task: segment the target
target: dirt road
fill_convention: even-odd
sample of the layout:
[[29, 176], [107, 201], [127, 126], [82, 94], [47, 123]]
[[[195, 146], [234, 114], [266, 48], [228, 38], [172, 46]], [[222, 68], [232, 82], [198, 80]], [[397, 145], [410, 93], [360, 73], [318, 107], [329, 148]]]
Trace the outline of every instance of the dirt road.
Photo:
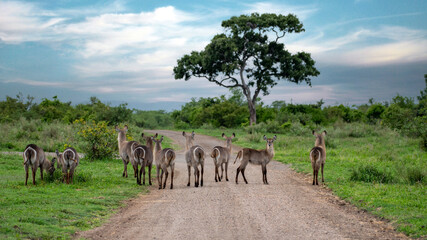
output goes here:
[[[195, 188], [191, 178], [192, 187], [187, 187], [187, 170], [184, 156], [185, 140], [181, 133], [170, 131], [157, 131], [160, 135], [164, 135], [173, 139], [175, 144], [181, 146], [181, 150], [177, 151], [174, 189], [158, 190], [156, 180], [150, 189], [150, 193], [129, 201], [127, 206], [102, 226], [86, 232], [78, 233], [76, 237], [83, 237], [91, 239], [314, 239], [407, 239], [404, 235], [395, 232], [388, 223], [383, 222], [333, 196], [330, 191], [324, 188], [311, 185], [311, 178], [294, 172], [286, 165], [273, 161], [267, 166], [269, 185], [263, 185], [261, 167], [249, 165], [246, 170], [246, 174], [249, 184], [245, 184], [240, 177], [238, 186], [234, 182], [237, 165], [229, 164], [229, 182], [215, 182], [213, 162], [209, 155], [205, 162], [204, 187]], [[217, 145], [224, 145], [224, 142], [211, 137], [196, 135], [195, 144], [199, 144], [210, 154], [211, 149]], [[233, 146], [232, 157], [233, 162], [239, 149]]]

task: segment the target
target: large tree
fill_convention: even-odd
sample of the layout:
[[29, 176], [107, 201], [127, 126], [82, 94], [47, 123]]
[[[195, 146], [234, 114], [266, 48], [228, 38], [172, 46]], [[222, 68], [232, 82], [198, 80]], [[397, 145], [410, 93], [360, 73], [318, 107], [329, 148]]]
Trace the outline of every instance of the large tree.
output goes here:
[[256, 101], [261, 92], [264, 96], [269, 94], [269, 89], [276, 85], [279, 80], [286, 80], [298, 84], [304, 81], [311, 86], [310, 76], [317, 76], [320, 72], [314, 67], [315, 63], [308, 52], [300, 52], [293, 54], [288, 51], [282, 41], [287, 33], [297, 33], [305, 31], [302, 24], [296, 16], [291, 14], [287, 15], [265, 14], [252, 13], [251, 15], [243, 15], [231, 18], [222, 22], [224, 33], [215, 36], [203, 51], [198, 52], [194, 51], [178, 60], [174, 70], [175, 79], [183, 79], [188, 80], [192, 77], [204, 78], [225, 88], [241, 88], [247, 100], [250, 114], [250, 124], [256, 124]]

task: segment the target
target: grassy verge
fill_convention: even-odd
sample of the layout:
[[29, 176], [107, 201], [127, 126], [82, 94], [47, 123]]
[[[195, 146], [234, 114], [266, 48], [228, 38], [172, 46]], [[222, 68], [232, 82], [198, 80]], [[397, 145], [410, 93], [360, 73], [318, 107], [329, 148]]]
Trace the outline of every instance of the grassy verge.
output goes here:
[[[132, 165], [128, 165], [129, 178], [122, 178], [123, 164], [120, 159], [110, 159], [90, 162], [82, 159], [76, 170], [73, 184], [67, 185], [62, 183], [60, 170], [56, 170], [53, 176], [48, 177], [45, 172], [45, 179], [41, 182], [39, 170], [36, 176], [36, 186], [32, 185], [30, 172], [29, 185], [25, 187], [25, 172], [22, 164], [23, 160], [20, 155], [0, 155], [0, 186], [1, 190], [0, 199], [0, 239], [52, 239], [61, 238], [70, 239], [75, 232], [89, 229], [100, 225], [120, 207], [124, 205], [123, 200], [135, 197], [148, 191], [145, 186], [138, 186], [134, 177]], [[167, 138], [163, 142], [163, 147], [169, 147], [171, 140]], [[155, 166], [152, 170], [152, 178], [156, 177]]]
[[[418, 140], [402, 137], [392, 131], [381, 129], [359, 129], [355, 128], [326, 129], [329, 133], [326, 139], [327, 157], [325, 168], [325, 183], [336, 195], [349, 202], [378, 216], [389, 220], [397, 230], [415, 238], [419, 237], [423, 238], [427, 237], [427, 193], [426, 189], [427, 179], [427, 153], [422, 151], [419, 147]], [[314, 138], [308, 129], [307, 132], [299, 135], [291, 134], [277, 134], [278, 139], [275, 143], [275, 160], [288, 164], [297, 171], [312, 174], [311, 166], [308, 154], [314, 143]], [[248, 134], [241, 129], [237, 130], [226, 129], [222, 130], [206, 129], [197, 129], [195, 134], [204, 134], [221, 138], [222, 131], [231, 136], [232, 131], [236, 133], [236, 138], [232, 143], [245, 147], [260, 149], [265, 148], [265, 143], [262, 139], [263, 134]], [[270, 137], [274, 134], [270, 133], [266, 136]]]

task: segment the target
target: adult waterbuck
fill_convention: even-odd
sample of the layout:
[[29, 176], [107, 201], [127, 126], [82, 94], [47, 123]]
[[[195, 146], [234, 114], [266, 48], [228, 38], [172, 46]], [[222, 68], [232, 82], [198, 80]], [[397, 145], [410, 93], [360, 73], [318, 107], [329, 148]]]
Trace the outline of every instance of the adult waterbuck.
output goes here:
[[79, 164], [79, 156], [77, 152], [74, 148], [70, 147], [67, 147], [63, 152], [61, 155], [58, 150], [56, 150], [56, 154], [59, 162], [60, 162], [62, 166], [63, 178], [63, 182], [65, 182], [68, 184], [73, 181], [73, 177], [75, 169]]
[[35, 178], [37, 170], [40, 167], [41, 180], [43, 180], [43, 170], [45, 170], [51, 174], [55, 171], [54, 163], [55, 163], [56, 158], [53, 158], [52, 161], [48, 160], [45, 155], [43, 149], [34, 144], [28, 144], [23, 152], [24, 166], [26, 173], [25, 185], [27, 185], [28, 177], [28, 172], [31, 165], [32, 173], [33, 185], [35, 185]]
[[[122, 159], [124, 166], [124, 170], [122, 176], [127, 178], [128, 176], [127, 170], [127, 166], [129, 162], [133, 163], [133, 151], [136, 146], [140, 144], [139, 143], [135, 141], [127, 141], [126, 138], [126, 132], [128, 131], [128, 127], [126, 124], [123, 129], [118, 128], [118, 126], [115, 126], [115, 129], [118, 133], [118, 140], [119, 154]], [[137, 170], [133, 164], [134, 170], [134, 177], [137, 177]]]
[[326, 158], [326, 150], [324, 138], [328, 132], [324, 131], [320, 134], [316, 133], [313, 129], [312, 133], [316, 138], [315, 143], [315, 147], [312, 148], [310, 152], [310, 158], [313, 170], [313, 185], [319, 185], [318, 182], [318, 175], [319, 169], [321, 169], [322, 179], [323, 184], [324, 182], [324, 176], [323, 174], [324, 166]]
[[[169, 148], [162, 149], [161, 143], [163, 140], [163, 135], [159, 140], [155, 139], [152, 140], [156, 143], [155, 150], [155, 156], [157, 172], [157, 178], [159, 185], [159, 189], [165, 189], [168, 176], [168, 166], [171, 170], [171, 184], [170, 188], [173, 189], [174, 168], [176, 155], [173, 149]], [[165, 180], [163, 184], [163, 175], [165, 172]], [[160, 169], [161, 171], [161, 176], [160, 173]]]
[[[182, 134], [186, 139], [186, 145], [188, 148], [185, 154], [185, 158], [187, 163], [188, 173], [188, 182], [187, 186], [190, 186], [191, 167], [193, 167], [194, 171], [195, 181], [195, 187], [198, 187], [200, 182], [200, 186], [203, 186], [204, 163], [205, 157], [205, 153], [204, 149], [200, 146], [198, 145], [194, 145], [193, 147], [193, 142], [195, 134], [193, 130], [192, 135], [187, 135], [184, 131]], [[200, 171], [198, 167], [198, 166], [200, 165]]]
[[[137, 173], [137, 184], [141, 185], [141, 176], [143, 179], [143, 183], [145, 186], [145, 167], [148, 167], [149, 183], [149, 185], [152, 185], [151, 178], [151, 171], [153, 160], [153, 153], [151, 149], [147, 146], [143, 145], [138, 145], [133, 149], [132, 154], [133, 154], [132, 159], [132, 164]], [[138, 166], [141, 165], [141, 168], [138, 172]]]
[[[232, 139], [236, 137], [234, 132], [231, 137], [227, 137], [224, 133], [222, 133], [222, 137], [226, 139], [226, 143], [225, 147], [219, 146], [215, 146], [212, 151], [211, 156], [213, 159], [215, 167], [215, 182], [221, 181], [223, 179], [223, 175], [224, 169], [225, 167], [225, 171], [226, 181], [230, 181], [228, 179], [228, 165], [230, 157], [231, 157]], [[219, 175], [219, 167], [221, 167], [221, 178]]]
[[274, 156], [274, 147], [273, 142], [277, 139], [276, 135], [272, 138], [268, 138], [264, 135], [263, 139], [266, 141], [266, 149], [262, 150], [258, 150], [247, 148], [245, 148], [239, 151], [235, 160], [234, 163], [236, 163], [237, 159], [242, 158], [240, 165], [237, 169], [236, 176], [236, 184], [238, 184], [238, 177], [240, 171], [246, 184], [248, 184], [244, 174], [245, 169], [248, 163], [256, 165], [262, 165], [263, 183], [268, 185], [267, 176], [267, 170], [266, 166], [271, 160]]

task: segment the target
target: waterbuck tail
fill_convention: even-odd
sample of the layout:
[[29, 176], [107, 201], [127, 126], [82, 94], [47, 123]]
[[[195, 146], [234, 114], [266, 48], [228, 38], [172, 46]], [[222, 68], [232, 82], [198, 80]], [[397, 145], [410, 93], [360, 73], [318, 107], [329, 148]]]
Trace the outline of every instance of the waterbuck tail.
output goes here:
[[175, 154], [173, 150], [169, 149], [165, 152], [165, 160], [167, 165], [169, 165], [171, 162], [172, 161], [175, 159]]
[[310, 152], [310, 157], [311, 161], [316, 162], [320, 160], [322, 156], [322, 149], [319, 147], [313, 147]]
[[33, 152], [34, 156], [33, 160], [36, 160], [37, 158], [37, 153], [35, 149], [30, 146], [28, 146], [25, 150], [23, 156], [24, 154], [24, 165], [28, 163], [26, 162], [30, 161], [31, 164], [32, 154]]
[[235, 164], [237, 160], [237, 159], [241, 158], [243, 154], [243, 150], [240, 150], [238, 153], [236, 158], [233, 164]]

